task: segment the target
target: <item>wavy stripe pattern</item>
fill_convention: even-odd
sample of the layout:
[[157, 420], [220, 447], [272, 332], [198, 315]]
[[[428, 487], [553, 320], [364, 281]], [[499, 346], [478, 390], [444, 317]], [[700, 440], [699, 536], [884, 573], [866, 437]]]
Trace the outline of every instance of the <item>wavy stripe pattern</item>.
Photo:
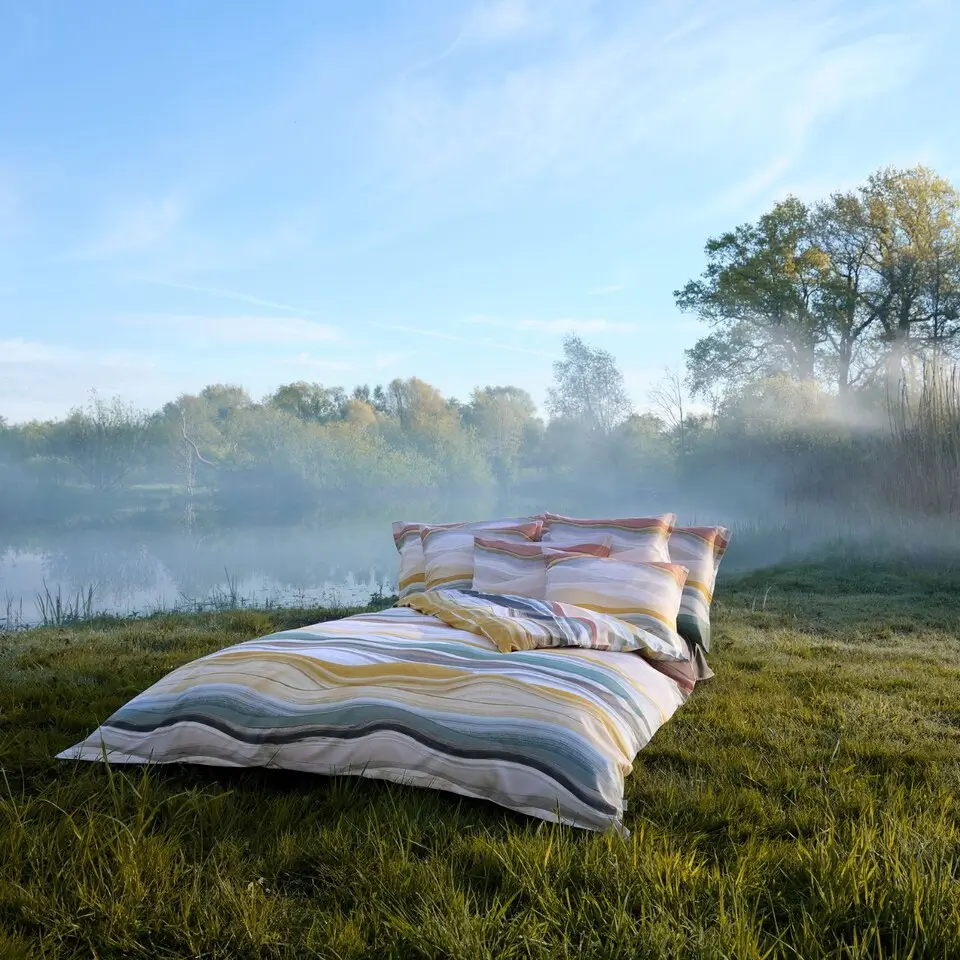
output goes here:
[[684, 587], [677, 619], [677, 630], [689, 642], [699, 644], [705, 651], [709, 651], [711, 635], [710, 610], [719, 567], [730, 540], [730, 530], [722, 526], [710, 527], [675, 527], [668, 541], [671, 562], [686, 566], [689, 571]]
[[[503, 594], [544, 599], [546, 588], [546, 563], [544, 555], [545, 544], [518, 542], [475, 536], [473, 540], [474, 546], [474, 571], [472, 589], [481, 593]], [[589, 554], [595, 556], [610, 556], [612, 537], [600, 537], [596, 542], [565, 545], [557, 548], [566, 552]]]
[[114, 763], [177, 762], [239, 767], [264, 766], [328, 774], [359, 775], [437, 789], [491, 801], [522, 813], [591, 829], [613, 828], [622, 831], [623, 785], [636, 754], [684, 701], [686, 692], [648, 660], [633, 654], [571, 648], [500, 653], [486, 637], [445, 625], [439, 619], [402, 607], [279, 633], [235, 645], [177, 668], [120, 708], [85, 740], [59, 754], [60, 759], [107, 760]]
[[[398, 586], [398, 596], [404, 597], [410, 594], [423, 591], [425, 584], [425, 562], [421, 539], [421, 530], [429, 524], [419, 522], [397, 521], [392, 524], [393, 539], [399, 555]], [[538, 521], [539, 517], [520, 517], [486, 521], [466, 522], [457, 522], [442, 524], [430, 524], [436, 528], [456, 528], [480, 531], [505, 527], [512, 527]]]
[[[472, 589], [474, 574], [474, 531], [470, 529], [424, 526], [420, 533], [424, 559], [424, 589], [428, 591], [438, 589]], [[534, 521], [526, 524], [488, 528], [490, 533], [502, 540], [531, 544], [541, 538], [542, 522]]]
[[599, 519], [587, 519], [573, 518], [546, 512], [542, 517], [543, 525], [542, 543], [558, 546], [590, 540], [596, 541], [598, 537], [610, 536], [613, 547], [612, 553], [627, 550], [632, 551], [632, 559], [648, 562], [670, 562], [668, 540], [676, 522], [676, 515], [672, 513], [651, 517]]
[[677, 619], [687, 572], [686, 567], [671, 563], [622, 561], [615, 555], [605, 558], [566, 554], [547, 550], [547, 600], [577, 605], [621, 619], [667, 642], [674, 642], [677, 635]]

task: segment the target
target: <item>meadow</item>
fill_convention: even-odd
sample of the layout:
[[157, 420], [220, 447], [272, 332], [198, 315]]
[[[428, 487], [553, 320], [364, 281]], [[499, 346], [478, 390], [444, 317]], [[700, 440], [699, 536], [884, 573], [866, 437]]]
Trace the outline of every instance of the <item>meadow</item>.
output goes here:
[[133, 695], [178, 664], [243, 639], [353, 611], [288, 609], [171, 613], [133, 620], [104, 619], [0, 635], [0, 958], [471, 958], [788, 958], [960, 958], [960, 569], [955, 565], [846, 559], [722, 576], [715, 603], [714, 679], [703, 684], [638, 757], [627, 785], [629, 840], [545, 824], [456, 796], [364, 780], [309, 777], [280, 772], [74, 765], [52, 759]]

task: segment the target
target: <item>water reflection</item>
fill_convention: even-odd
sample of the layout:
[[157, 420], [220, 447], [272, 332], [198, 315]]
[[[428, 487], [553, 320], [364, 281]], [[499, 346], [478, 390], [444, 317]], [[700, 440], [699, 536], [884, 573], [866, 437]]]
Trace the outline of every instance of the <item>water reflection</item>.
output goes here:
[[96, 612], [130, 614], [223, 601], [246, 605], [269, 604], [319, 606], [366, 603], [373, 592], [395, 592], [397, 559], [389, 529], [382, 524], [366, 529], [353, 523], [348, 527], [315, 531], [295, 527], [224, 530], [201, 537], [172, 532], [168, 534], [98, 531], [59, 535], [47, 542], [42, 537], [4, 549], [0, 556], [0, 627], [10, 618], [32, 624], [41, 620], [37, 595], [60, 595], [66, 602], [93, 588], [93, 607]]

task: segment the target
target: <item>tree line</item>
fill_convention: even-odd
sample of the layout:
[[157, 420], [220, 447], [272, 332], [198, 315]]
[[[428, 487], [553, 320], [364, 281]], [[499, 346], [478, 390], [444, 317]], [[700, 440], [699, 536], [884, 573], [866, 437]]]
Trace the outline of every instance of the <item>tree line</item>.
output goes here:
[[[758, 219], [706, 242], [706, 270], [675, 293], [678, 308], [694, 312], [710, 330], [686, 353], [686, 371], [669, 371], [650, 392], [647, 412], [633, 408], [614, 355], [571, 334], [565, 339], [542, 417], [527, 390], [513, 385], [478, 386], [463, 403], [416, 377], [347, 389], [297, 380], [256, 401], [241, 386], [218, 384], [178, 397], [152, 413], [96, 396], [61, 420], [0, 425], [0, 519], [13, 523], [98, 509], [136, 509], [152, 501], [194, 523], [199, 512], [234, 520], [274, 514], [290, 520], [313, 513], [344, 516], [377, 508], [397, 511], [421, 498], [494, 496], [512, 504], [523, 491], [602, 510], [662, 500], [666, 507], [741, 497], [750, 505], [760, 489], [771, 502], [874, 502], [903, 509], [942, 513], [960, 512], [960, 392], [950, 366], [960, 346], [960, 200], [953, 186], [927, 169], [879, 171], [860, 188], [809, 206], [790, 196]], [[709, 412], [692, 412], [689, 397], [708, 399]]]

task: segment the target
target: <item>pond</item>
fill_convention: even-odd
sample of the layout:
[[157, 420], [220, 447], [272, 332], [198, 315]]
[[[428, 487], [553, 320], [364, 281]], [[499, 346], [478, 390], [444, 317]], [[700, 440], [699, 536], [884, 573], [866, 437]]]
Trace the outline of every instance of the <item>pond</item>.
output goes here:
[[388, 523], [372, 525], [354, 524], [317, 531], [300, 527], [232, 528], [198, 536], [177, 531], [168, 533], [100, 530], [31, 537], [14, 545], [0, 545], [0, 628], [31, 626], [50, 618], [51, 604], [72, 612], [130, 615], [180, 609], [194, 610], [230, 606], [338, 606], [364, 604], [377, 592], [388, 594], [396, 591], [397, 557]]

